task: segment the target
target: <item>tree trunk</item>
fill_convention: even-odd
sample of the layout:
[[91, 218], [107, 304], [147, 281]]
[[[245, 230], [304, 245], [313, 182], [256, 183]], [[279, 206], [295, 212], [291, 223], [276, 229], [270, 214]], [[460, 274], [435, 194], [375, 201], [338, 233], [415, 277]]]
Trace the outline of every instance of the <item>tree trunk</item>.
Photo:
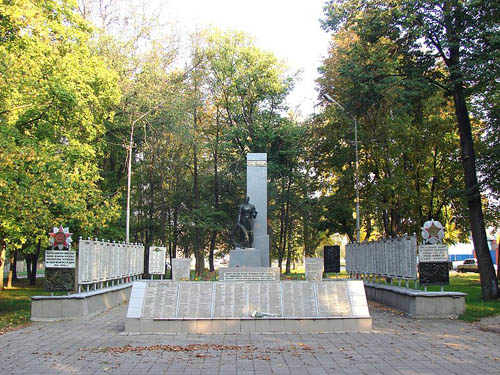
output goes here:
[[470, 122], [462, 86], [457, 84], [453, 91], [457, 119], [459, 128], [461, 149], [466, 191], [466, 197], [468, 208], [473, 242], [475, 251], [477, 255], [483, 301], [498, 298], [498, 287], [494, 269], [489, 250], [484, 222], [479, 185], [477, 178], [475, 157]]
[[478, 265], [480, 277], [482, 296], [482, 300], [489, 300], [498, 298], [498, 285], [488, 246], [481, 201], [481, 197], [476, 168], [476, 161], [470, 122], [464, 90], [460, 56], [461, 40], [461, 32], [463, 28], [463, 10], [457, 2], [446, 2], [444, 12], [444, 23], [446, 30], [446, 37], [449, 48], [449, 58], [445, 60], [450, 76], [451, 90], [454, 100], [454, 104], [460, 138], [462, 165], [464, 171], [465, 189], [465, 195], [467, 203], [472, 236], [474, 247], [478, 260]]
[[3, 290], [4, 288], [4, 276], [3, 278], [4, 273], [4, 269], [6, 253], [6, 245], [5, 241], [1, 240], [0, 243], [1, 248], [0, 251], [0, 290]]
[[[292, 249], [292, 230], [290, 229], [288, 231], [287, 257], [286, 264], [286, 271], [285, 271], [288, 275], [291, 271], [291, 267]], [[290, 223], [289, 227], [291, 228], [292, 227], [292, 223]]]
[[10, 265], [8, 277], [7, 287], [10, 288], [12, 287], [12, 281], [13, 281], [16, 264], [16, 251], [12, 251], [10, 252], [9, 261]]
[[32, 261], [31, 268], [31, 272], [29, 275], [30, 285], [34, 285], [36, 284], [36, 280], [37, 266], [39, 256], [41, 252], [41, 240], [38, 240], [37, 245], [37, 249], [35, 254], [31, 255], [31, 263]]

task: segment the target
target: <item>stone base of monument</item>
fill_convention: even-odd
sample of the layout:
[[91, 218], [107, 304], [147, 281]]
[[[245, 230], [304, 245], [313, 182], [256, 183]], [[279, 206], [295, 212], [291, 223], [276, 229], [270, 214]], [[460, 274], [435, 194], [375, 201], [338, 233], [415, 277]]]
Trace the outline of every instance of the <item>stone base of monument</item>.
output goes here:
[[261, 251], [254, 248], [248, 248], [242, 249], [238, 248], [230, 251], [229, 267], [240, 267], [244, 266], [251, 267], [262, 267], [261, 255]]
[[351, 331], [370, 331], [373, 327], [367, 304], [363, 283], [359, 280], [297, 281], [222, 281], [178, 282], [163, 280], [134, 282], [125, 324], [125, 332], [138, 334], [183, 333], [209, 334], [214, 333], [289, 332], [305, 332], [309, 333]]
[[47, 321], [60, 320], [69, 318], [89, 316], [103, 312], [115, 306], [117, 306], [129, 300], [132, 287], [132, 283], [128, 283], [102, 289], [86, 292], [72, 294], [64, 296], [31, 296], [31, 321]]
[[427, 292], [389, 285], [372, 283], [366, 283], [365, 288], [366, 294], [368, 299], [392, 307], [405, 313], [412, 318], [427, 319], [457, 318], [466, 311], [465, 298], [467, 294], [459, 292]]

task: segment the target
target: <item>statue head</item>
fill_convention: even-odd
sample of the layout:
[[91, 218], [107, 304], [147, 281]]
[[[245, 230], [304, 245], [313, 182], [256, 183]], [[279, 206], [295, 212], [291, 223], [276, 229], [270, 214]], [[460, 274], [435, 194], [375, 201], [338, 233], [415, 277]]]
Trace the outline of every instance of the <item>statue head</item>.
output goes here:
[[250, 199], [249, 196], [246, 196], [245, 199], [245, 203], [248, 204]]

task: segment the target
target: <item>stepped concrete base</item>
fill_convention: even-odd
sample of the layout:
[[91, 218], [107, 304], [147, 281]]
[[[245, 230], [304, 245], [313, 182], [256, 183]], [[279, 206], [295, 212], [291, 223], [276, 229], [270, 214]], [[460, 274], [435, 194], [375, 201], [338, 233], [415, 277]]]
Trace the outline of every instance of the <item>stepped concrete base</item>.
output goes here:
[[127, 318], [125, 325], [125, 331], [132, 334], [169, 334], [180, 333], [203, 334], [240, 333], [323, 333], [346, 332], [366, 332], [372, 330], [372, 321], [371, 317], [346, 318], [339, 317], [334, 317], [330, 318], [242, 318], [220, 319], [135, 319]]
[[129, 301], [132, 288], [132, 283], [129, 283], [94, 291], [78, 293], [64, 296], [32, 296], [31, 305], [31, 321], [45, 321], [60, 320], [68, 318], [88, 316], [103, 312], [113, 307]]
[[135, 281], [130, 299], [125, 326], [126, 332], [143, 334], [160, 333], [208, 333], [293, 332], [306, 332], [311, 333], [349, 331], [371, 331], [372, 325], [362, 281], [358, 280], [300, 281], [205, 281], [180, 282], [164, 280], [145, 281]]
[[419, 290], [397, 287], [383, 284], [365, 283], [365, 290], [367, 299], [392, 307], [405, 313], [410, 317], [422, 319], [429, 318], [456, 318], [465, 312], [465, 298], [466, 294], [458, 292], [424, 292]]

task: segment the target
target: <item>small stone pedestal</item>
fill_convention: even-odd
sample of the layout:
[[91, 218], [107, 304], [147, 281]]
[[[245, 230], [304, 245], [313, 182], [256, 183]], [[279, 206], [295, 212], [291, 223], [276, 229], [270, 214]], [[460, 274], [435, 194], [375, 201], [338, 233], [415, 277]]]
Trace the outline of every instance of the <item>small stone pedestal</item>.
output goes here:
[[323, 266], [324, 262], [323, 258], [305, 258], [304, 262], [305, 268], [305, 272], [306, 280], [314, 280], [321, 281], [323, 277]]
[[172, 258], [172, 280], [174, 281], [178, 281], [189, 280], [190, 278], [190, 273], [191, 259], [189, 258]]

